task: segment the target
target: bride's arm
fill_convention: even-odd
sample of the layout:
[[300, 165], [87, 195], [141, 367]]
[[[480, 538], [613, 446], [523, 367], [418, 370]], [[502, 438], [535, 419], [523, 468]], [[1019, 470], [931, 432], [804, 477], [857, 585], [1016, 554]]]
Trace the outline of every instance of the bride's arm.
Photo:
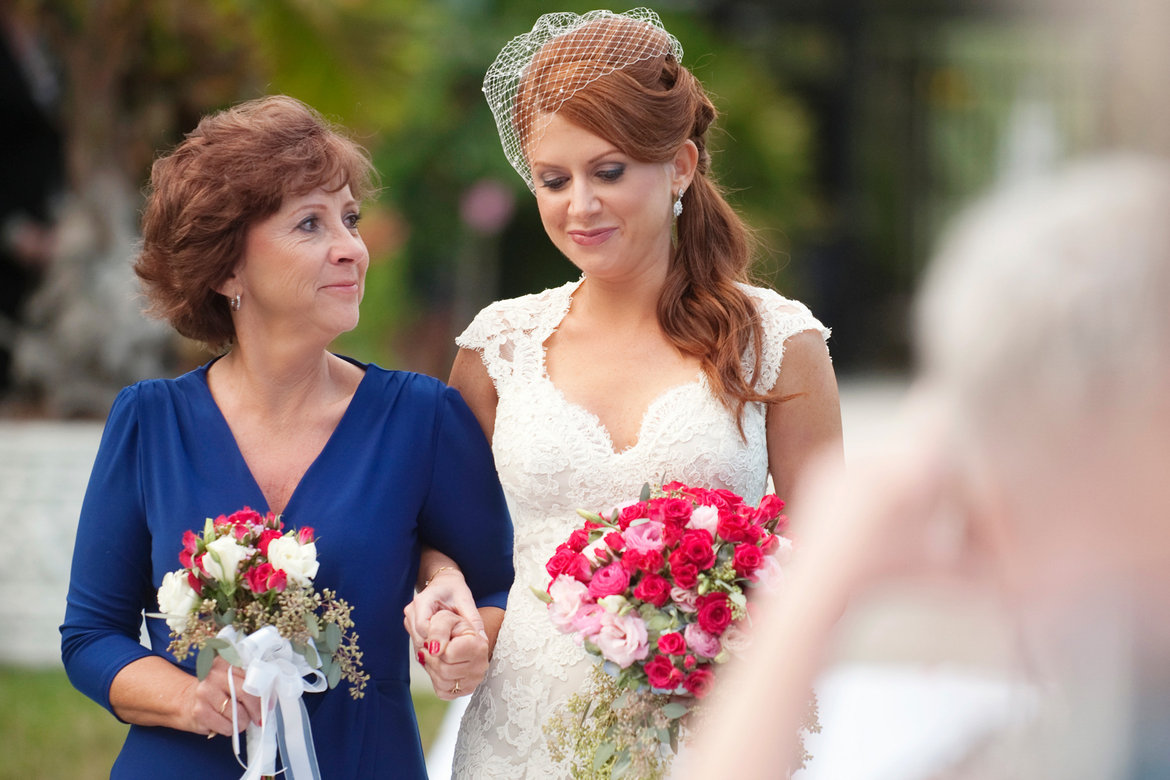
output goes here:
[[468, 348], [461, 348], [455, 358], [447, 385], [458, 390], [478, 421], [489, 443], [492, 441], [498, 398], [497, 392], [479, 352]]
[[[841, 415], [837, 384], [828, 350], [819, 331], [807, 330], [791, 335], [785, 342], [782, 366], [773, 391], [787, 400], [769, 405], [767, 416], [767, 436], [769, 467], [776, 494], [787, 502], [797, 490], [808, 467], [817, 458], [840, 462], [844, 461]], [[791, 505], [788, 511], [789, 517], [795, 517]]]

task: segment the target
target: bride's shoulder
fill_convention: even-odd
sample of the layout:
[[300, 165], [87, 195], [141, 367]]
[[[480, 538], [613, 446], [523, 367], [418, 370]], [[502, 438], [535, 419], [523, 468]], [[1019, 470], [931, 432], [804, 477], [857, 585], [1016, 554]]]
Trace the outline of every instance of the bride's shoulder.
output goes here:
[[739, 283], [739, 287], [754, 303], [768, 333], [787, 330], [791, 333], [796, 331], [790, 328], [820, 330], [827, 336], [829, 331], [813, 314], [807, 305], [795, 299], [785, 297], [774, 289]]
[[468, 327], [456, 340], [461, 345], [496, 339], [509, 339], [520, 333], [529, 333], [555, 326], [564, 315], [571, 300], [571, 293], [576, 281], [561, 286], [512, 298], [498, 300], [485, 307], [477, 314]]

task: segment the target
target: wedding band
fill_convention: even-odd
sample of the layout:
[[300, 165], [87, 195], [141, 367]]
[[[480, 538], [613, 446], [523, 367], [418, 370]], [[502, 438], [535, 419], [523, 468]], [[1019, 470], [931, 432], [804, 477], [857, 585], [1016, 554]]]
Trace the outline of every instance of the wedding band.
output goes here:
[[224, 700], [224, 702], [219, 711], [220, 714], [223, 715], [226, 708], [226, 707], [230, 701], [230, 698]]
[[213, 738], [216, 735], [214, 731], [209, 731], [207, 735], [207, 739], [209, 740]]
[[461, 692], [460, 684], [461, 680], [457, 679], [454, 684], [452, 691], [453, 694], [457, 694]]

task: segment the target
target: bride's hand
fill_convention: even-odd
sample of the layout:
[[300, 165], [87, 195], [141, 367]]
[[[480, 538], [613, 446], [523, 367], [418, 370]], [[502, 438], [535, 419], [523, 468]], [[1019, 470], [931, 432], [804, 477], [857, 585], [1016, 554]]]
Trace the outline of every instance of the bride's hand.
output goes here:
[[444, 610], [433, 615], [429, 622], [429, 631], [423, 644], [416, 652], [418, 660], [423, 663], [438, 697], [446, 701], [470, 694], [483, 679], [488, 666], [489, 656], [488, 641], [482, 632], [454, 611]]

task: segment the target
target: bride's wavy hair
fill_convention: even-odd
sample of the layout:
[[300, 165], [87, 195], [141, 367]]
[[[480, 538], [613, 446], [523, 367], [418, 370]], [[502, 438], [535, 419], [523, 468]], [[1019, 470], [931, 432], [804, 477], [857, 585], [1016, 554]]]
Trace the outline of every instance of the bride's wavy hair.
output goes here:
[[[548, 115], [539, 108], [546, 99], [568, 121], [604, 139], [636, 161], [654, 163], [670, 161], [689, 138], [699, 151], [697, 171], [684, 197], [684, 208], [675, 225], [676, 237], [667, 277], [657, 304], [658, 321], [671, 342], [684, 353], [697, 357], [715, 396], [741, 421], [746, 403], [784, 401], [769, 388], [756, 388], [754, 379], [759, 373], [763, 336], [761, 319], [749, 296], [735, 283], [746, 282], [756, 243], [754, 235], [724, 198], [723, 189], [713, 180], [706, 134], [718, 114], [700, 82], [670, 53], [631, 61], [620, 47], [633, 36], [628, 27], [646, 23], [618, 15], [596, 20], [549, 41], [535, 56], [525, 72], [542, 76], [520, 80], [513, 117], [533, 118]], [[583, 70], [610, 71], [584, 85], [567, 100], [542, 87], [573, 79], [566, 71]], [[663, 37], [662, 51], [669, 52], [666, 33], [651, 26], [651, 33]], [[745, 371], [743, 357], [750, 350], [755, 364]]]

